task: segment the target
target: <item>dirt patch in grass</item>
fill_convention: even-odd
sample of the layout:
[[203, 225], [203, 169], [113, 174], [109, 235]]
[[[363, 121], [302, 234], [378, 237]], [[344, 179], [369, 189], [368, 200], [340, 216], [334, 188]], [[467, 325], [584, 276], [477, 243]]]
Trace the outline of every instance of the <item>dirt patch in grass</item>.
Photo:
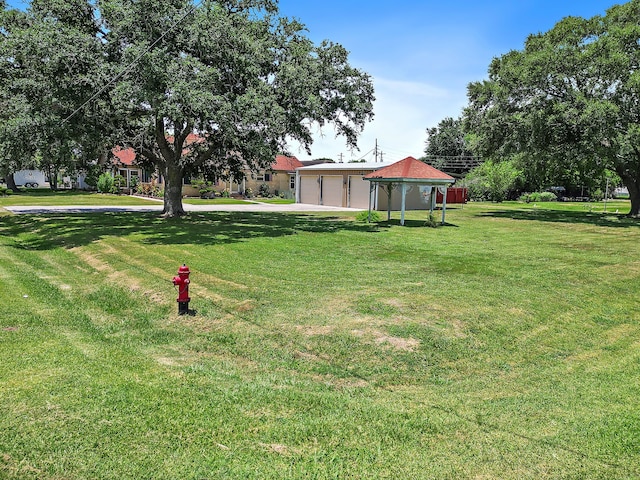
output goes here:
[[405, 307], [405, 303], [400, 300], [401, 299], [395, 298], [385, 298], [380, 300], [383, 304], [396, 308], [401, 309]]
[[318, 326], [310, 326], [296, 325], [295, 328], [298, 332], [306, 336], [328, 335], [334, 333], [335, 327], [330, 325]]
[[143, 294], [145, 298], [154, 303], [161, 304], [169, 303], [168, 302], [166, 296], [158, 292], [150, 291], [144, 291]]
[[464, 321], [457, 319], [453, 319], [451, 323], [453, 334], [454, 337], [459, 339], [466, 338], [467, 334], [465, 333], [466, 325]]
[[287, 456], [298, 453], [295, 449], [282, 444], [261, 444], [260, 445], [265, 448], [269, 451], [283, 456]]
[[255, 305], [253, 301], [253, 300], [248, 299], [250, 300], [246, 300], [239, 303], [235, 306], [235, 310], [239, 312], [246, 312], [251, 311], [255, 309]]
[[371, 338], [374, 343], [383, 346], [388, 346], [398, 350], [407, 351], [413, 351], [420, 345], [420, 341], [412, 338], [406, 338], [390, 336], [383, 333], [377, 330], [369, 329], [364, 330], [352, 330], [352, 334], [358, 337], [365, 338]]
[[223, 325], [227, 323], [234, 318], [232, 315], [228, 314], [220, 318], [213, 319], [209, 317], [205, 317], [197, 314], [193, 315], [178, 315], [177, 313], [173, 313], [168, 320], [168, 324], [173, 325], [178, 325], [183, 326], [191, 330], [195, 333], [209, 333], [218, 329]]
[[111, 267], [106, 263], [99, 259], [95, 256], [77, 247], [70, 250], [75, 254], [82, 260], [96, 271], [101, 272], [111, 270]]

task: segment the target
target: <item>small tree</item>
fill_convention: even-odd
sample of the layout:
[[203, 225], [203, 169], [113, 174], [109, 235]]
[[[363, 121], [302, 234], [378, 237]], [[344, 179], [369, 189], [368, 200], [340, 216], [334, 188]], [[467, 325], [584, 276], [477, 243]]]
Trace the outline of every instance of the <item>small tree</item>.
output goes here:
[[103, 193], [110, 193], [114, 186], [114, 179], [112, 175], [106, 172], [99, 176], [97, 183], [97, 188], [98, 192]]
[[466, 176], [466, 181], [472, 198], [501, 202], [506, 199], [510, 190], [515, 186], [517, 181], [523, 173], [515, 167], [513, 161], [496, 162], [492, 161], [488, 161], [475, 168]]

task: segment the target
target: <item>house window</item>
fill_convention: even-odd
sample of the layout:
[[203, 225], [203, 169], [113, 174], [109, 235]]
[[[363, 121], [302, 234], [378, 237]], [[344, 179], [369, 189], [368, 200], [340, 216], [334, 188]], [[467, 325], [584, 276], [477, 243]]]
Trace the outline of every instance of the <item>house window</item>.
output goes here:
[[294, 175], [290, 175], [290, 188], [291, 190], [295, 190], [295, 177]]
[[264, 172], [266, 173], [257, 174], [256, 178], [258, 182], [259, 181], [270, 182], [271, 180], [271, 173]]
[[192, 181], [190, 176], [187, 176], [183, 177], [183, 185], [191, 185]]
[[149, 183], [151, 180], [151, 172], [148, 170], [143, 170], [142, 173], [142, 182], [147, 183]]

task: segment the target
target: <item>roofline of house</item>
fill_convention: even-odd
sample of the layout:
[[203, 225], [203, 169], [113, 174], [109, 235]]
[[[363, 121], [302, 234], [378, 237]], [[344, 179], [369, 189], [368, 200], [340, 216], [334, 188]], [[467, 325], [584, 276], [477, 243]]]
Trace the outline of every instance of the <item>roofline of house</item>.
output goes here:
[[398, 162], [370, 163], [372, 162], [362, 163], [352, 162], [354, 163], [326, 163], [301, 167], [296, 168], [297, 171], [302, 170], [369, 170], [374, 171], [391, 165]]
[[454, 178], [448, 179], [418, 178], [406, 178], [398, 177], [388, 178], [376, 177], [374, 178], [365, 178], [363, 179], [371, 182], [388, 183], [403, 183], [430, 184], [442, 184], [442, 185], [455, 183], [456, 179]]

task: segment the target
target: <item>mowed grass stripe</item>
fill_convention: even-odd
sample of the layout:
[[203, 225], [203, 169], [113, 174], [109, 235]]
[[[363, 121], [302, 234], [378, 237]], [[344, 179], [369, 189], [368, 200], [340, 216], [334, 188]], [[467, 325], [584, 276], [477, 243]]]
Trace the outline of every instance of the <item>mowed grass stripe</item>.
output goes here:
[[[274, 237], [253, 236], [254, 219], [249, 216], [247, 241], [216, 243], [198, 232], [210, 225], [202, 218], [189, 248], [202, 258], [197, 270], [217, 273], [224, 268], [249, 288], [235, 292], [253, 301], [253, 309], [230, 317], [200, 314], [184, 321], [200, 321], [202, 329], [180, 328], [180, 318], [169, 331], [164, 324], [173, 314], [162, 307], [147, 315], [131, 292], [123, 296], [90, 275], [99, 293], [84, 300], [122, 321], [92, 335], [62, 326], [58, 333], [69, 349], [69, 364], [81, 360], [89, 366], [86, 379], [77, 373], [71, 385], [58, 375], [48, 415], [60, 433], [73, 426], [93, 440], [99, 432], [111, 437], [93, 444], [72, 435], [54, 437], [67, 449], [81, 454], [63, 462], [35, 460], [41, 479], [62, 472], [80, 477], [129, 478], [154, 471], [156, 478], [195, 478], [227, 473], [248, 478], [298, 478], [311, 472], [317, 477], [426, 478], [558, 478], [570, 473], [581, 478], [622, 478], [635, 475], [633, 438], [639, 424], [630, 403], [636, 393], [637, 358], [623, 338], [637, 338], [637, 324], [608, 315], [605, 304], [580, 302], [598, 285], [589, 277], [596, 267], [562, 250], [559, 257], [576, 262], [577, 283], [558, 273], [558, 284], [546, 291], [535, 275], [544, 274], [549, 263], [536, 262], [539, 252], [527, 259], [531, 281], [513, 286], [493, 267], [487, 275], [482, 243], [470, 242], [471, 263], [440, 274], [438, 267], [447, 264], [434, 246], [424, 247], [432, 230], [389, 228], [374, 234], [375, 243], [364, 239], [370, 232], [346, 229], [325, 220], [326, 229]], [[503, 274], [515, 278], [522, 250], [510, 235], [489, 234], [508, 267]], [[393, 255], [372, 263], [360, 254], [356, 261], [367, 269], [340, 275], [340, 268], [364, 246], [374, 252], [381, 245]], [[138, 238], [172, 258], [181, 244], [164, 246], [146, 239], [162, 237], [173, 228]], [[466, 228], [473, 240], [484, 228], [465, 213], [457, 218], [458, 228]], [[419, 264], [393, 247], [394, 236], [404, 238], [402, 249], [417, 245]], [[419, 346], [403, 351], [389, 342], [389, 338], [419, 339]], [[0, 436], [0, 446], [13, 445], [6, 465], [17, 468], [20, 448]], [[465, 252], [462, 242], [444, 229], [436, 229], [441, 240]], [[313, 294], [325, 300], [339, 292], [343, 297], [323, 311]], [[619, 297], [616, 309], [623, 310], [635, 291], [630, 286]], [[30, 443], [29, 459], [56, 451]], [[292, 246], [304, 257], [266, 256], [268, 252], [286, 252]], [[51, 440], [45, 421], [33, 428]], [[567, 298], [557, 298], [563, 287], [577, 290]], [[615, 289], [617, 280], [605, 278], [601, 284]], [[23, 397], [21, 411], [32, 407], [28, 397]], [[550, 241], [547, 237], [536, 247], [541, 253]], [[475, 291], [483, 278], [487, 295]], [[89, 348], [93, 340], [112, 348]], [[136, 448], [143, 453], [135, 458], [127, 450]], [[290, 298], [311, 300], [297, 306]], [[305, 271], [299, 284], [290, 279]], [[465, 287], [464, 277], [478, 279]], [[591, 320], [594, 312], [603, 316], [598, 322]], [[147, 316], [147, 325], [132, 320]], [[92, 395], [79, 395], [76, 385]], [[103, 359], [90, 358], [102, 349]], [[143, 433], [144, 445], [133, 438]], [[87, 417], [100, 428], [89, 428]], [[55, 356], [64, 359], [65, 346]], [[493, 220], [504, 229], [505, 219]], [[314, 316], [304, 314], [311, 304]], [[299, 228], [310, 224], [296, 219]], [[131, 297], [129, 307], [120, 301]], [[99, 256], [110, 264], [110, 255]], [[437, 307], [426, 309], [434, 299]]]

